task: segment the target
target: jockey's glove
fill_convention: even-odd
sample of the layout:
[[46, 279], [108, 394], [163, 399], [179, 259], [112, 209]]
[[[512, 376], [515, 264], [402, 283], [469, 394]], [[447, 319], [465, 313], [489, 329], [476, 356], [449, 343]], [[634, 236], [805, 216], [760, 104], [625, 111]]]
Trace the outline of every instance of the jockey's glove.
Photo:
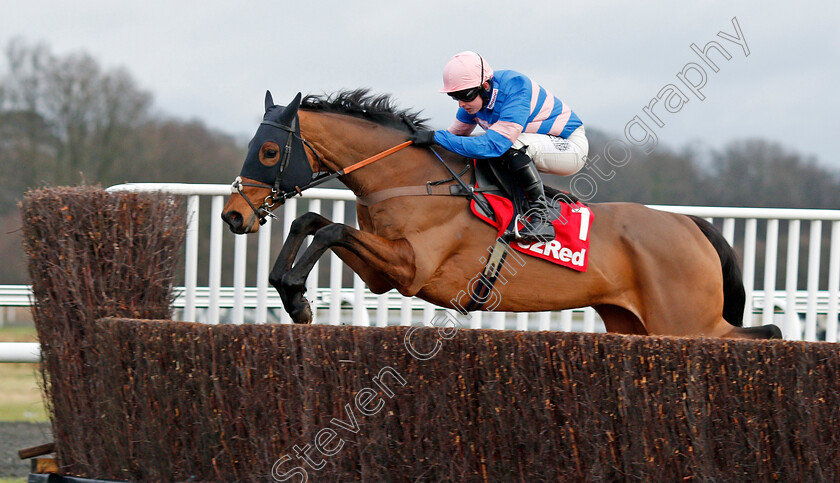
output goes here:
[[409, 140], [413, 142], [414, 145], [419, 147], [428, 146], [435, 144], [434, 136], [436, 131], [428, 130], [418, 130], [409, 137]]

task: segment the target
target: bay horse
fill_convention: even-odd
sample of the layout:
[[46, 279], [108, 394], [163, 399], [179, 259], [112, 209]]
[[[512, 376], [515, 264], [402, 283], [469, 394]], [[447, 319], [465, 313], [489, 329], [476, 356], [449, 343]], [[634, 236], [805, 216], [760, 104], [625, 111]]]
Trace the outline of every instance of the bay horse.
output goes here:
[[[367, 205], [357, 201], [390, 189], [422, 185], [452, 176], [441, 161], [460, 173], [470, 161], [442, 149], [440, 161], [430, 149], [410, 146], [361, 169], [356, 163], [395, 146], [408, 145], [407, 138], [414, 129], [426, 128], [416, 112], [395, 109], [389, 96], [373, 96], [363, 89], [320, 96], [297, 97], [287, 106], [276, 106], [267, 91], [264, 118], [250, 144], [246, 160], [221, 216], [235, 234], [257, 232], [267, 215], [287, 198], [312, 185], [312, 179], [336, 178], [355, 193], [359, 229], [333, 222], [317, 213], [307, 213], [295, 219], [270, 275], [270, 282], [278, 291], [286, 309], [295, 323], [310, 323], [313, 315], [304, 295], [307, 276], [326, 249], [332, 249], [376, 294], [395, 289], [406, 297], [415, 296], [444, 308], [462, 308], [457, 297], [483, 268], [487, 250], [496, 240], [497, 230], [472, 215], [467, 198], [456, 196], [393, 195]], [[594, 222], [590, 230], [590, 258], [587, 271], [579, 272], [531, 257], [505, 284], [496, 286], [500, 300], [493, 310], [520, 312], [549, 311], [592, 306], [602, 318], [609, 333], [686, 336], [770, 338], [782, 336], [777, 326], [742, 327], [745, 294], [734, 251], [710, 223], [698, 218], [655, 210], [633, 203], [589, 203]], [[307, 235], [313, 235], [313, 241], [294, 262]]]

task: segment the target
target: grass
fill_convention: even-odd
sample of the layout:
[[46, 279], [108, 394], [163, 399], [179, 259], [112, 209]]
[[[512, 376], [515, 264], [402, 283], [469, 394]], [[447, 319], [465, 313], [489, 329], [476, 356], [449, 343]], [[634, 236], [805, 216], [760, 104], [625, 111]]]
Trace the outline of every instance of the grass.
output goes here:
[[12, 478], [0, 477], [0, 483], [23, 483], [27, 482], [27, 478], [22, 477], [20, 478]]
[[37, 342], [37, 336], [34, 325], [11, 325], [7, 326], [0, 326], [0, 342]]
[[[44, 406], [40, 389], [37, 382], [38, 365], [30, 363], [0, 363], [0, 421], [48, 422], [48, 418]], [[34, 326], [33, 325], [16, 326], [0, 327], [0, 342], [32, 342], [37, 341]]]

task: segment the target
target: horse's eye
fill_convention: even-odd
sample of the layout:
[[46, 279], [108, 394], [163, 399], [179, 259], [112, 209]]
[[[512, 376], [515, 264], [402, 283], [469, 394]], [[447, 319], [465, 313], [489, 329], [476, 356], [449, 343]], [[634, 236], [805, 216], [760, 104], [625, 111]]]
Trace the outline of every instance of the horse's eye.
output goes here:
[[272, 142], [265, 142], [261, 147], [259, 153], [259, 161], [264, 165], [268, 167], [273, 166], [279, 162], [279, 146]]

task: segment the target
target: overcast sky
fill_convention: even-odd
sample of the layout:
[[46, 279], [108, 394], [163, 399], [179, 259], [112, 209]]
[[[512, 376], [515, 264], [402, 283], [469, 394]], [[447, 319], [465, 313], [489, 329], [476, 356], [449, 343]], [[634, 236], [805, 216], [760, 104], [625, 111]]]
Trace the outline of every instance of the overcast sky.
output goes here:
[[[153, 93], [157, 110], [184, 118], [199, 118], [210, 126], [248, 138], [261, 120], [264, 91], [270, 89], [278, 103], [285, 103], [297, 93], [328, 93], [343, 88], [369, 87], [378, 93], [392, 93], [402, 107], [421, 108], [436, 128], [448, 127], [457, 105], [439, 92], [443, 65], [456, 52], [472, 49], [482, 54], [494, 69], [514, 69], [532, 77], [575, 110], [586, 124], [621, 137], [626, 124], [639, 114], [654, 130], [660, 143], [677, 149], [689, 141], [701, 147], [719, 147], [730, 140], [754, 137], [776, 140], [793, 151], [815, 156], [823, 164], [840, 169], [840, 103], [836, 89], [840, 75], [840, 7], [835, 2], [724, 1], [538, 2], [370, 1], [348, 2], [311, 0], [290, 2], [172, 1], [1, 1], [0, 40], [4, 48], [12, 37], [47, 42], [58, 55], [86, 50], [106, 68], [125, 67], [143, 88]], [[668, 84], [676, 85], [690, 100], [674, 115], [655, 106], [665, 127], [657, 127], [641, 110]], [[707, 75], [703, 102], [677, 79], [677, 74], [692, 61], [703, 67]], [[690, 48], [692, 42], [701, 48], [714, 39], [732, 56], [727, 62], [717, 51], [709, 54], [720, 70], [715, 74]], [[716, 35], [720, 32], [736, 36], [733, 17], [737, 19], [750, 55], [736, 43]]]

